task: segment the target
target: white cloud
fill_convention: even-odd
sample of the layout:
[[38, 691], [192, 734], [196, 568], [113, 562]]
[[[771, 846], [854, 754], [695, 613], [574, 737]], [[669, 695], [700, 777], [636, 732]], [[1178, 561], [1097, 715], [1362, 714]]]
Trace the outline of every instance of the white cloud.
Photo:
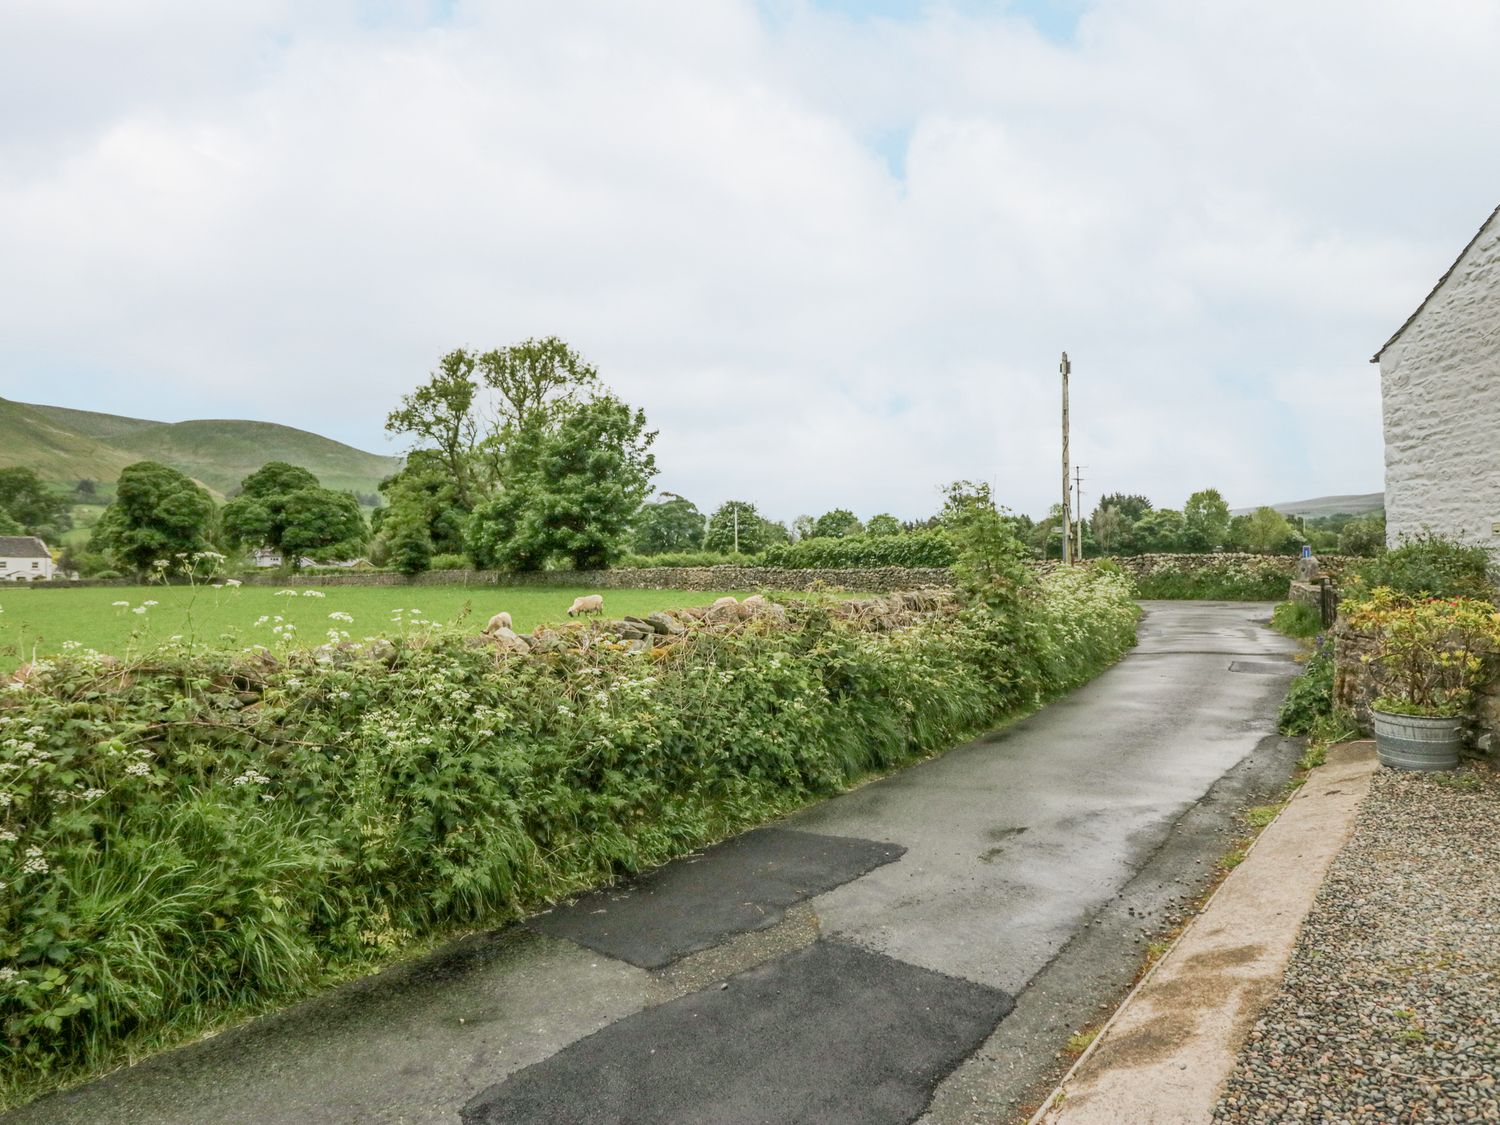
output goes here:
[[[331, 6], [152, 4], [20, 4], [0, 15], [0, 96], [29, 110], [0, 120], [0, 394], [150, 416], [269, 417], [377, 449], [384, 412], [449, 348], [556, 332], [576, 344], [660, 430], [661, 484], [706, 504], [737, 495], [783, 518], [840, 505], [920, 516], [954, 476], [994, 479], [1013, 506], [1039, 513], [1057, 491], [1056, 353], [1075, 357], [1075, 449], [1092, 491], [1139, 490], [1174, 506], [1193, 488], [1217, 483], [1235, 504], [1380, 487], [1378, 380], [1364, 361], [1416, 303], [1494, 203], [1500, 82], [1491, 66], [1500, 17], [1489, 4], [1115, 2], [1085, 11], [1074, 44], [1052, 43], [1017, 15], [967, 16], [939, 6], [910, 21], [847, 19], [802, 4], [683, 3], [459, 6], [451, 21], [427, 23], [424, 6]], [[901, 180], [886, 162], [892, 138], [906, 140]]]

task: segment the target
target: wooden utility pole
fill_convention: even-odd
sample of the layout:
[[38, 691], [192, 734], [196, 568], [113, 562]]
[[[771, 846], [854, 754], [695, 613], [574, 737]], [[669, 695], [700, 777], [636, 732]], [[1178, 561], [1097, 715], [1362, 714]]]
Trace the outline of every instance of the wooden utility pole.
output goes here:
[[1075, 557], [1077, 561], [1082, 561], [1084, 557], [1083, 539], [1084, 535], [1084, 511], [1081, 472], [1081, 465], [1075, 469], [1076, 477], [1076, 483], [1075, 493], [1077, 517], [1075, 522], [1076, 532], [1076, 544]]
[[1072, 532], [1070, 498], [1071, 488], [1069, 454], [1069, 388], [1070, 364], [1067, 353], [1063, 351], [1060, 366], [1062, 390], [1062, 560], [1065, 564], [1072, 563]]

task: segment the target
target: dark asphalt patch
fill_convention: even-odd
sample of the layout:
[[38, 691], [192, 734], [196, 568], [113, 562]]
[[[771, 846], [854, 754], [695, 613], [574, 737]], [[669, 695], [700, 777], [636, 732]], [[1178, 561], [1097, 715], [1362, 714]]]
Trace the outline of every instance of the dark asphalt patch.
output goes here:
[[696, 856], [676, 861], [623, 886], [589, 894], [529, 920], [527, 925], [542, 934], [571, 940], [599, 952], [644, 968], [661, 968], [686, 955], [714, 946], [728, 935], [768, 928], [781, 921], [786, 907], [843, 884], [900, 857], [906, 850], [899, 845], [774, 828], [757, 830], [723, 842]]
[[1265, 675], [1296, 675], [1300, 670], [1300, 666], [1290, 660], [1285, 661], [1234, 661], [1228, 666], [1231, 672]]
[[744, 1125], [897, 1125], [915, 1120], [925, 1110], [934, 1087], [984, 1040], [1015, 1005], [1008, 994], [833, 941], [824, 941], [731, 978], [726, 989], [715, 986], [621, 1020], [479, 1094], [461, 1112], [466, 1125], [512, 1123], [679, 1125], [687, 1122]]

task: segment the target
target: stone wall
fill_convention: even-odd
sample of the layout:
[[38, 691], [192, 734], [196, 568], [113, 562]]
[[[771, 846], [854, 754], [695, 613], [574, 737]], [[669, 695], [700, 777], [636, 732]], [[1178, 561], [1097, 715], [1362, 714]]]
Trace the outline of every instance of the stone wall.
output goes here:
[[1494, 330], [1500, 319], [1500, 213], [1498, 209], [1422, 308], [1379, 355], [1384, 420], [1387, 533], [1393, 546], [1401, 536], [1428, 530], [1500, 551], [1500, 444], [1494, 437], [1500, 426], [1500, 334]]
[[755, 567], [715, 566], [678, 568], [623, 568], [599, 571], [549, 571], [526, 573], [468, 570], [429, 571], [410, 578], [396, 573], [370, 572], [331, 575], [249, 575], [244, 581], [252, 585], [475, 586], [528, 586], [605, 589], [677, 589], [699, 591], [750, 590], [804, 591], [815, 589], [880, 593], [947, 586], [951, 582], [946, 568], [791, 569]]

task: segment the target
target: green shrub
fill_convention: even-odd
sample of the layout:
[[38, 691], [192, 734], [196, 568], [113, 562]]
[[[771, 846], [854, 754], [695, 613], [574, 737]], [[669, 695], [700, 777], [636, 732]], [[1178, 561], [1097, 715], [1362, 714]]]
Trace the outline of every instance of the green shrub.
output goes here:
[[517, 917], [561, 895], [643, 869], [844, 787], [856, 778], [934, 752], [1095, 674], [1133, 643], [1136, 609], [1122, 578], [1074, 571], [1042, 579], [1022, 618], [972, 608], [891, 633], [866, 633], [832, 616], [821, 602], [791, 603], [792, 626], [727, 632], [699, 628], [688, 641], [637, 656], [604, 646], [497, 662], [458, 631], [400, 636], [336, 656], [286, 647], [271, 655], [168, 646], [125, 667], [83, 649], [37, 664], [26, 690], [0, 693], [0, 1020], [0, 1091], [13, 1100], [58, 1077], [110, 1065], [136, 1046], [292, 998], [408, 951], [416, 940]]
[[429, 569], [434, 570], [463, 570], [471, 568], [471, 562], [465, 555], [452, 553], [434, 554], [430, 560]]
[[663, 567], [680, 568], [724, 565], [739, 566], [760, 566], [760, 556], [753, 554], [727, 554], [711, 551], [682, 551], [649, 555], [629, 554], [624, 556], [614, 565], [618, 568], [622, 567], [639, 568]]
[[1316, 608], [1304, 602], [1285, 602], [1276, 606], [1273, 612], [1271, 622], [1273, 628], [1287, 636], [1295, 638], [1310, 638], [1323, 631], [1322, 615]]
[[869, 568], [892, 567], [937, 568], [952, 566], [957, 556], [946, 530], [936, 529], [892, 535], [857, 535], [838, 538], [807, 538], [792, 544], [772, 546], [763, 553], [762, 565], [795, 569]]
[[1335, 662], [1333, 643], [1331, 639], [1318, 646], [1308, 660], [1301, 675], [1292, 680], [1278, 714], [1278, 725], [1282, 733], [1293, 735], [1308, 734], [1319, 721], [1332, 715]]
[[1436, 535], [1423, 535], [1406, 538], [1400, 546], [1360, 564], [1346, 591], [1347, 596], [1358, 600], [1377, 587], [1386, 587], [1406, 597], [1477, 598], [1494, 601], [1495, 591], [1489, 576], [1490, 558], [1484, 547], [1465, 545]]

